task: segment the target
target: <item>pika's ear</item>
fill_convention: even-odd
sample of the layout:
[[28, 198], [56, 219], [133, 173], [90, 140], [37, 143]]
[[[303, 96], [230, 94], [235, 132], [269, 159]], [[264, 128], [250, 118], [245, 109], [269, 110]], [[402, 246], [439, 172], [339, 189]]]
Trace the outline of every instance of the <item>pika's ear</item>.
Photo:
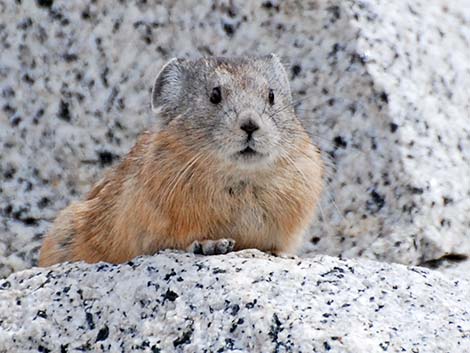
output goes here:
[[157, 76], [154, 83], [152, 91], [151, 102], [152, 111], [159, 113], [163, 109], [170, 108], [172, 102], [177, 102], [181, 92], [183, 73], [183, 68], [182, 64], [184, 60], [183, 59], [173, 58], [164, 65]]
[[273, 53], [270, 54], [265, 56], [264, 58], [269, 65], [271, 69], [271, 72], [275, 80], [276, 80], [281, 83], [283, 87], [287, 89], [290, 93], [290, 88], [288, 76], [286, 69], [277, 55]]

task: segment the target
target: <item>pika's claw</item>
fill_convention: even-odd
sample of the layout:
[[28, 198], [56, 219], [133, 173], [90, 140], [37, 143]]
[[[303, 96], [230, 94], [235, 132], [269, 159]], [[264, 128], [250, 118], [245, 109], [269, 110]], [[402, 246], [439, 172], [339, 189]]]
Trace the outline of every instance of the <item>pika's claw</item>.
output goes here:
[[196, 240], [186, 250], [195, 254], [212, 255], [226, 254], [233, 251], [235, 244], [235, 240], [231, 239], [220, 239], [216, 240], [204, 240], [200, 241]]

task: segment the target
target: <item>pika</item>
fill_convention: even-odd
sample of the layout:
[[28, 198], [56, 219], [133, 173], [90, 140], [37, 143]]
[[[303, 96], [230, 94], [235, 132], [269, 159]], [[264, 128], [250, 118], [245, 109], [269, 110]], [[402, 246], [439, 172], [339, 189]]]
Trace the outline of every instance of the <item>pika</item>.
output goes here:
[[162, 68], [155, 81], [151, 97], [152, 110], [155, 114], [155, 127], [140, 136], [131, 151], [94, 186], [83, 201], [74, 202], [59, 213], [41, 248], [39, 266], [46, 266], [61, 262], [72, 261], [123, 263], [139, 255], [152, 254], [162, 249], [179, 249], [201, 254], [222, 254], [235, 250], [255, 248], [276, 254], [291, 253], [298, 247], [304, 232], [311, 220], [322, 189], [323, 164], [318, 149], [312, 142], [295, 113], [287, 74], [278, 57], [273, 54], [261, 57], [172, 59]]

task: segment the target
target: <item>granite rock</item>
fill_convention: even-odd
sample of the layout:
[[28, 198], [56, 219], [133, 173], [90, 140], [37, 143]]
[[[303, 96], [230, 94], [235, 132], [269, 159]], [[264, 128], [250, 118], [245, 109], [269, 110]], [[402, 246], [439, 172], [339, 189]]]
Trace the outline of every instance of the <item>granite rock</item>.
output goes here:
[[449, 280], [440, 273], [417, 267], [408, 267], [364, 260], [345, 260], [324, 256], [309, 259], [272, 257], [257, 251], [248, 250], [223, 256], [206, 257], [167, 251], [151, 257], [142, 257], [123, 265], [95, 264], [64, 264], [41, 270], [35, 268], [14, 274], [0, 282], [0, 352], [69, 352], [82, 351], [105, 352], [380, 352], [468, 352], [470, 345], [470, 283], [464, 280]]
[[332, 24], [317, 37], [318, 43], [303, 76], [312, 85], [307, 85], [306, 94], [308, 101], [301, 107], [317, 141], [332, 158], [334, 167], [330, 184], [322, 204], [324, 222], [317, 222], [312, 229], [315, 251], [348, 257], [359, 256], [405, 263], [423, 263], [453, 254], [469, 255], [470, 235], [470, 76], [470, 63], [467, 59], [470, 46], [470, 8], [467, 1], [401, 1], [344, 1], [331, 8]]
[[332, 167], [318, 217], [307, 236], [304, 255], [320, 253], [350, 257], [360, 256], [404, 263], [419, 263], [437, 259], [448, 254], [467, 254], [470, 235], [470, 144], [469, 111], [470, 63], [467, 59], [470, 40], [470, 11], [466, 0], [409, 1], [348, 0], [287, 2], [273, 1], [248, 2], [203, 0], [106, 2], [102, 1], [36, 1], [0, 2], [0, 277], [35, 264], [41, 240], [57, 212], [73, 200], [79, 199], [108, 167], [129, 150], [139, 133], [155, 121], [149, 106], [152, 80], [163, 63], [172, 56], [239, 55], [275, 52], [283, 58], [289, 72], [299, 114]]

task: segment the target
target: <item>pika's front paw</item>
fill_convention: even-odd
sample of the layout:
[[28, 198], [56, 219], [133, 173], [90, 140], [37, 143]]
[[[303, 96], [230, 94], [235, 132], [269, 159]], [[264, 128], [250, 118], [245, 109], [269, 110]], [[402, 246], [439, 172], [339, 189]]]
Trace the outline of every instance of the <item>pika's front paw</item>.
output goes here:
[[226, 254], [233, 251], [235, 244], [235, 240], [231, 239], [220, 239], [216, 240], [204, 240], [200, 241], [196, 240], [186, 250], [195, 254], [212, 255]]

